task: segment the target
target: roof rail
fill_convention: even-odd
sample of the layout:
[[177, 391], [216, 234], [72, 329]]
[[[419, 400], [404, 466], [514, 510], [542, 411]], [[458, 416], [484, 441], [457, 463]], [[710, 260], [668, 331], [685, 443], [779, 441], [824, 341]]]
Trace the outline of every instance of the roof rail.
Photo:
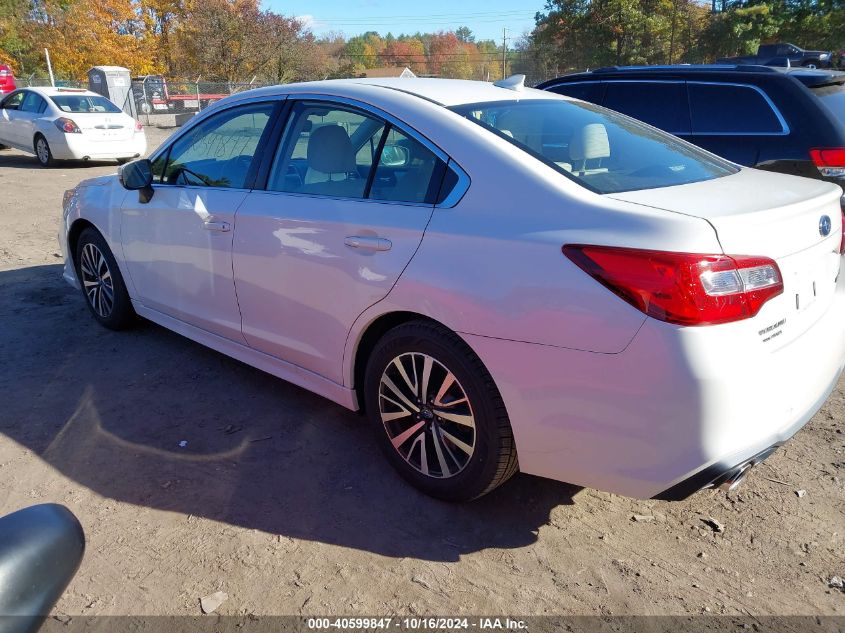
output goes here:
[[763, 72], [778, 72], [775, 68], [761, 65], [743, 64], [678, 64], [674, 65], [643, 65], [621, 66], [614, 66], [598, 68], [590, 72], [595, 74], [621, 72], [658, 70], [669, 71], [695, 71], [699, 72], [716, 71]]

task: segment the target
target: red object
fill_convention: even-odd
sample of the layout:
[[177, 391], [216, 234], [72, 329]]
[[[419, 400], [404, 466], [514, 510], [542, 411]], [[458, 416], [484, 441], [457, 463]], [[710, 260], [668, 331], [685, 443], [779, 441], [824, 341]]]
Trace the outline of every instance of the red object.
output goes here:
[[817, 167], [836, 167], [845, 168], [845, 148], [814, 148], [810, 150], [811, 158]]
[[9, 66], [0, 64], [0, 96], [14, 91], [17, 88], [13, 72]]
[[65, 133], [81, 133], [81, 130], [73, 120], [65, 117], [60, 117], [53, 122], [59, 130]]
[[135, 131], [138, 132], [143, 130], [144, 129], [142, 124], [140, 121], [136, 121], [135, 124]]
[[735, 256], [681, 253], [613, 247], [581, 245], [565, 245], [562, 250], [567, 257], [596, 280], [633, 306], [653, 318], [675, 324], [693, 326], [718, 324], [741, 320], [755, 316], [767, 301], [783, 292], [783, 280], [775, 260], [763, 257]]

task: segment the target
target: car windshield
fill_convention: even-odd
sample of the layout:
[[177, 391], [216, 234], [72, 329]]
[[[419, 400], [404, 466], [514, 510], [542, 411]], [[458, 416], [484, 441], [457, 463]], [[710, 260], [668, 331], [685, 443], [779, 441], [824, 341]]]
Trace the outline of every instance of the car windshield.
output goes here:
[[736, 167], [670, 135], [625, 116], [591, 104], [565, 100], [527, 100], [483, 103], [455, 106], [451, 109], [510, 142], [591, 191], [603, 194], [679, 185], [722, 177], [737, 172]]
[[121, 109], [104, 97], [100, 96], [84, 95], [57, 95], [49, 97], [61, 111], [71, 113], [120, 113]]
[[845, 85], [841, 84], [836, 84], [814, 89], [813, 92], [842, 123], [845, 123]]

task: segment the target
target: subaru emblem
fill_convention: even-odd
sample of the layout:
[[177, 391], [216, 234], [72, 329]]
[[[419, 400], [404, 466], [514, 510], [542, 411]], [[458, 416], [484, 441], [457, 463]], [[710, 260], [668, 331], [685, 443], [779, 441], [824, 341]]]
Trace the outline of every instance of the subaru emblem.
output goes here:
[[819, 231], [822, 237], [826, 236], [830, 234], [832, 225], [830, 217], [826, 215], [822, 215], [820, 219], [819, 226]]

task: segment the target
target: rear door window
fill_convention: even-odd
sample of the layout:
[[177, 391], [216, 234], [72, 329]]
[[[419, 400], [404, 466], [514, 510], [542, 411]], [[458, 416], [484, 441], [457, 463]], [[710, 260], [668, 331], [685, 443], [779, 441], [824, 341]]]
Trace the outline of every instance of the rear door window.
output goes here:
[[696, 135], [724, 135], [785, 134], [789, 132], [782, 119], [762, 92], [751, 86], [728, 84], [710, 84], [689, 82], [688, 86], [692, 133]]
[[589, 102], [595, 103], [600, 105], [603, 97], [604, 84], [600, 82], [574, 82], [562, 84], [548, 89], [548, 91]]
[[33, 92], [27, 92], [20, 107], [21, 112], [22, 111], [33, 113], [38, 113], [43, 111], [45, 104], [44, 100], [37, 94]]
[[603, 106], [622, 113], [671, 133], [684, 135], [690, 132], [689, 115], [685, 83], [679, 82], [616, 81], [606, 83]]

